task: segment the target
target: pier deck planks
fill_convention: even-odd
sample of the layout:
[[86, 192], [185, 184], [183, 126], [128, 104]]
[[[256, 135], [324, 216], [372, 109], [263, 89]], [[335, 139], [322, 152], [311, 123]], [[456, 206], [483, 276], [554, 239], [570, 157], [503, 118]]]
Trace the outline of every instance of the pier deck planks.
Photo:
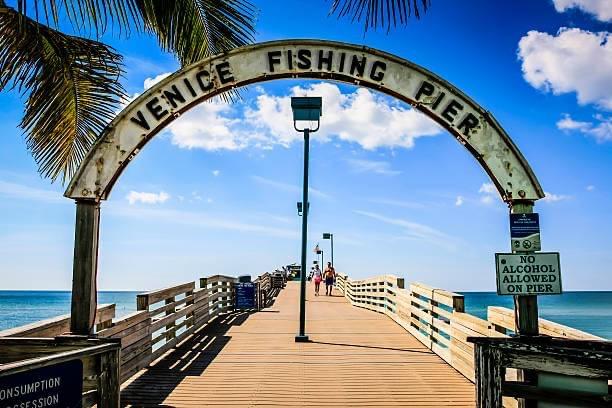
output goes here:
[[255, 314], [237, 314], [221, 317], [220, 321], [205, 327], [154, 364], [124, 384], [122, 394], [122, 406], [206, 407], [211, 406], [240, 407], [396, 407], [400, 406], [423, 407], [475, 407], [474, 386], [466, 379], [389, 318], [378, 313], [351, 306], [337, 291], [334, 297], [312, 296], [312, 284], [308, 284], [307, 331], [312, 343], [294, 343], [299, 313], [299, 282], [289, 282], [272, 307]]

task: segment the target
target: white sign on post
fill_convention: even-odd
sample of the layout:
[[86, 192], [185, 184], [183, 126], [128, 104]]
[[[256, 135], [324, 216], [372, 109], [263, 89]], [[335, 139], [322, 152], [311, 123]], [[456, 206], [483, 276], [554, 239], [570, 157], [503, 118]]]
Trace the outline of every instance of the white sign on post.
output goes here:
[[543, 252], [541, 253], [520, 254], [506, 253], [496, 253], [497, 294], [501, 295], [541, 295], [562, 294], [559, 252]]

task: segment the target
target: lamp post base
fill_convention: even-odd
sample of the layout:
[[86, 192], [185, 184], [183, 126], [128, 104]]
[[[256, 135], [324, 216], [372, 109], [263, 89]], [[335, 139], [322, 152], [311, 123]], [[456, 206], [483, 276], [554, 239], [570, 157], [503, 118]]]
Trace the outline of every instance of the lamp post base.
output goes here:
[[309, 342], [309, 337], [306, 335], [296, 335], [295, 338], [295, 342]]

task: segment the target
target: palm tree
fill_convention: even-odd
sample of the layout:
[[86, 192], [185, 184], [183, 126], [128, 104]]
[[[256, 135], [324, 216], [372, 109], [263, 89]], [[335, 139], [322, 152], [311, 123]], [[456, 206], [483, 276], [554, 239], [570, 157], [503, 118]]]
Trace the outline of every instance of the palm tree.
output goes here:
[[[113, 118], [119, 103], [126, 95], [119, 81], [123, 73], [121, 56], [111, 47], [99, 41], [102, 35], [112, 30], [122, 36], [135, 32], [155, 35], [162, 49], [174, 53], [182, 66], [254, 41], [256, 9], [249, 0], [15, 0], [16, 6], [10, 7], [5, 0], [0, 0], [0, 90], [15, 89], [26, 97], [24, 114], [19, 126], [24, 130], [27, 145], [39, 167], [40, 174], [53, 180], [60, 178], [64, 182], [72, 177], [79, 164], [109, 121]], [[419, 5], [425, 11], [430, 0], [333, 0], [330, 13], [365, 22], [365, 29], [406, 24], [411, 15], [419, 18]], [[74, 35], [61, 31], [68, 23]]]

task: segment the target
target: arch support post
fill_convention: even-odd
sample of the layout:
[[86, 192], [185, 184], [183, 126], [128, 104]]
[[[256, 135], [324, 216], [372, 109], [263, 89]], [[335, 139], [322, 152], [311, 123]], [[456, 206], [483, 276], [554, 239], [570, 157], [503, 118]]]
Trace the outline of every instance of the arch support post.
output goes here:
[[[536, 295], [514, 295], [515, 317], [515, 324], [517, 335], [535, 336], [539, 335], [538, 306]], [[511, 211], [515, 214], [522, 214], [533, 213], [533, 207], [534, 205], [532, 201], [517, 201], [512, 203]], [[531, 252], [515, 251], [521, 253], [529, 253]]]
[[[539, 336], [539, 316], [537, 295], [514, 295], [514, 301], [516, 334], [523, 336]], [[533, 213], [533, 207], [534, 205], [532, 201], [517, 201], [512, 203], [511, 213], [520, 214]], [[516, 378], [520, 381], [524, 381], [532, 385], [537, 385], [538, 381], [538, 377], [536, 372], [529, 370], [518, 370]], [[537, 408], [537, 400], [519, 399], [518, 408]], [[530, 253], [532, 252], [514, 251], [520, 253]]]
[[100, 210], [100, 202], [92, 200], [76, 200], [76, 207], [75, 236], [74, 248], [72, 294], [71, 303], [71, 318], [70, 329], [72, 334], [83, 335], [89, 335], [93, 334], [97, 303], [97, 287], [96, 282], [97, 276]]

